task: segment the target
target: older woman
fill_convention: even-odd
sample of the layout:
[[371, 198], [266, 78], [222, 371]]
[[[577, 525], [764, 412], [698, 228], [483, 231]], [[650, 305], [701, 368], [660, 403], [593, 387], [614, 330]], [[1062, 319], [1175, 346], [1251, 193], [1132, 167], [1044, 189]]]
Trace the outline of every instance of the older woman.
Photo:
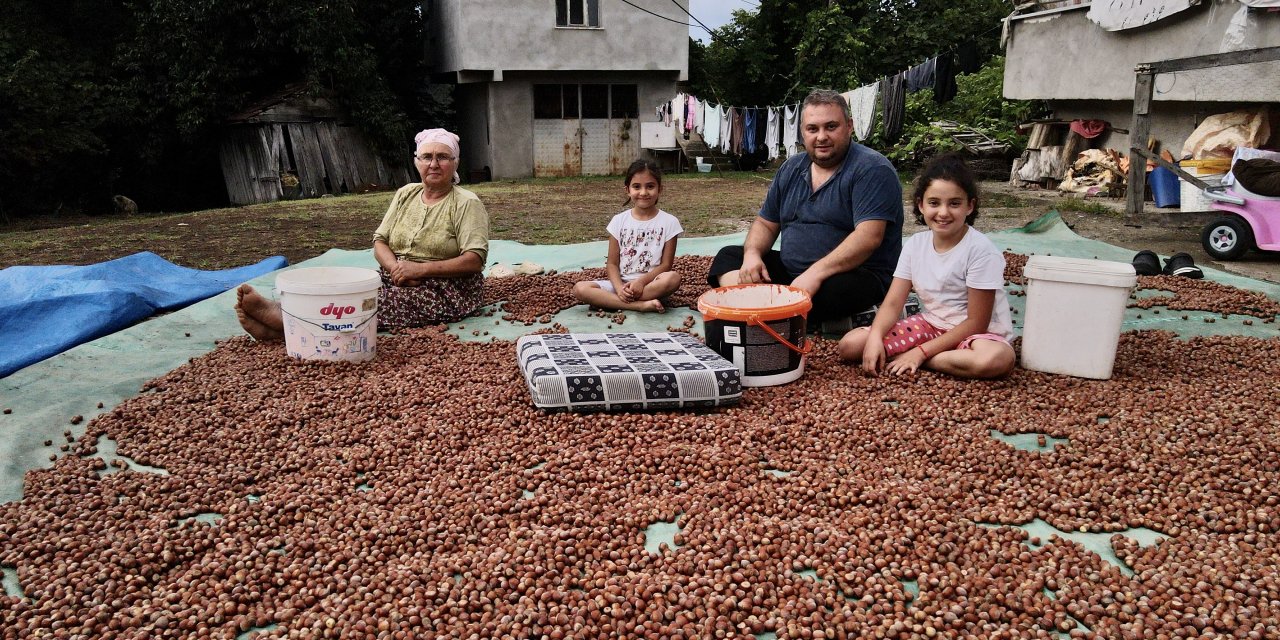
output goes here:
[[[379, 328], [394, 329], [454, 322], [472, 313], [482, 303], [482, 272], [487, 256], [489, 226], [487, 210], [475, 194], [458, 186], [459, 137], [443, 129], [429, 129], [416, 134], [414, 160], [422, 182], [406, 185], [396, 192], [382, 222], [374, 234], [373, 253], [380, 267], [382, 286], [379, 292]], [[243, 328], [257, 340], [277, 340], [283, 338], [283, 320], [279, 304], [262, 296], [246, 283], [238, 289], [237, 315]]]

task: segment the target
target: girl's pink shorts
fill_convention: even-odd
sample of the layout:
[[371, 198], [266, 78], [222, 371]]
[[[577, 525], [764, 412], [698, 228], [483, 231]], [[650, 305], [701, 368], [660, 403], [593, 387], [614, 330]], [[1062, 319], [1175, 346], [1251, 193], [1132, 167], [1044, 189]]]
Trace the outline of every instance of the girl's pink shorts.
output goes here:
[[[884, 339], [884, 345], [887, 357], [892, 357], [916, 347], [941, 335], [945, 332], [935, 327], [925, 320], [922, 315], [913, 315], [899, 321], [889, 330]], [[1008, 340], [999, 334], [989, 333], [982, 333], [969, 336], [955, 348], [964, 349], [971, 348], [971, 344], [976, 340], [990, 340], [1008, 344]]]

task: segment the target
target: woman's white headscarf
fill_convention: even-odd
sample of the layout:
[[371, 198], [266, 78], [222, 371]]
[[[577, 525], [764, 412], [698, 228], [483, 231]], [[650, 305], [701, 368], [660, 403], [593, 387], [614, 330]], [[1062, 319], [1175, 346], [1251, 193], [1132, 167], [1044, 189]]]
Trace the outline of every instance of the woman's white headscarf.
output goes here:
[[[456, 161], [460, 158], [459, 136], [442, 128], [435, 128], [421, 131], [415, 135], [415, 153], [423, 144], [430, 143], [438, 143], [449, 147]], [[453, 179], [454, 184], [460, 183], [460, 175], [455, 167]]]

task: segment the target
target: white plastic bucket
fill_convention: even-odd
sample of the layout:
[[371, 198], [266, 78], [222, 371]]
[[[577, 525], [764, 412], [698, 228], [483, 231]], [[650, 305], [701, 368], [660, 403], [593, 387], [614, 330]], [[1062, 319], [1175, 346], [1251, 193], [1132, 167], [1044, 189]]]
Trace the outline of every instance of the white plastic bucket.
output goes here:
[[743, 387], [757, 387], [784, 384], [795, 380], [803, 375], [805, 356], [813, 347], [805, 338], [806, 318], [812, 306], [808, 293], [786, 285], [754, 284], [716, 288], [706, 292], [698, 299], [697, 305], [704, 318], [705, 344], [738, 367]]
[[369, 269], [348, 267], [313, 267], [282, 272], [277, 276], [276, 285], [283, 315], [286, 350], [290, 356], [310, 360], [336, 360], [360, 362], [372, 359], [376, 354], [377, 302], [381, 279], [377, 272]]
[[[1179, 178], [1180, 190], [1180, 207], [1183, 212], [1204, 212], [1213, 210], [1212, 203], [1214, 202], [1202, 189], [1183, 179]], [[1219, 186], [1226, 174], [1212, 174], [1208, 175], [1197, 175], [1198, 178], [1212, 186]]]
[[1130, 293], [1137, 279], [1134, 267], [1128, 263], [1046, 256], [1030, 256], [1023, 273], [1028, 278], [1022, 348], [1022, 366], [1030, 370], [1095, 379], [1111, 378], [1124, 312]]

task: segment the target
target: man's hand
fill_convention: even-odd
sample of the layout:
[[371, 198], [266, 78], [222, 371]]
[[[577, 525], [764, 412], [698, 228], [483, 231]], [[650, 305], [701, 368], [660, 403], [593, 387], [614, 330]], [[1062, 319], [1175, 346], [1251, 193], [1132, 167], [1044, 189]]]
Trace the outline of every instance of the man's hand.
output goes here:
[[760, 256], [753, 254], [745, 254], [739, 273], [739, 284], [754, 284], [771, 282], [771, 279], [763, 262]]
[[823, 282], [823, 278], [815, 274], [812, 268], [804, 272], [791, 283], [791, 286], [804, 290], [811, 298], [815, 297]]

